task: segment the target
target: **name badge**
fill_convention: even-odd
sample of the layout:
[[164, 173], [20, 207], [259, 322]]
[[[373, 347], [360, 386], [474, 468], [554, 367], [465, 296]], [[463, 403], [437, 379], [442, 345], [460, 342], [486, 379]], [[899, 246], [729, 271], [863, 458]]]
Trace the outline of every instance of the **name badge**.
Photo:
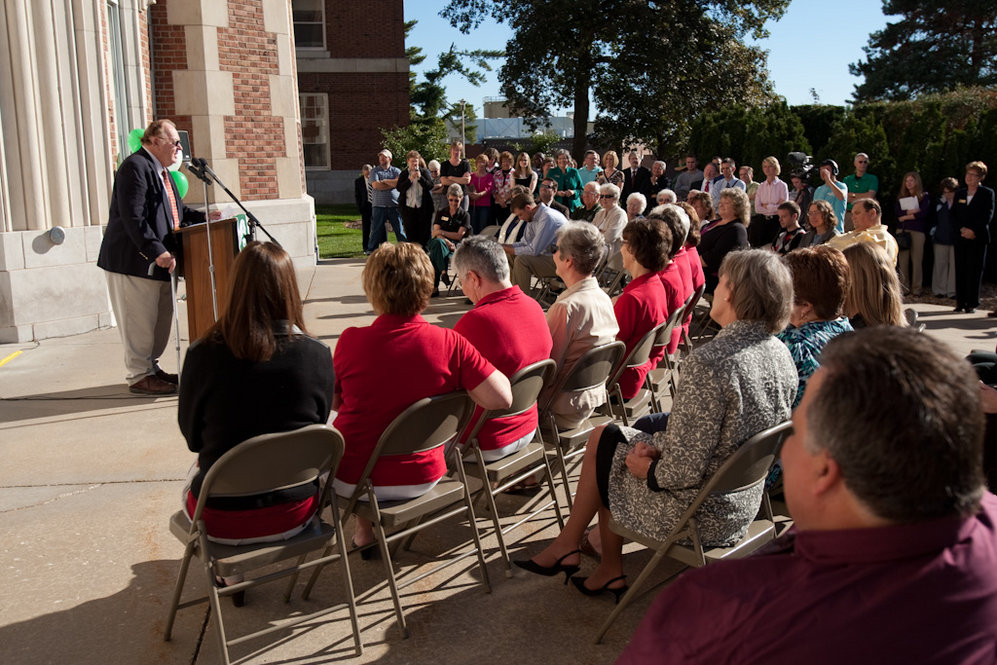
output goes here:
[[450, 219], [449, 217], [441, 216], [441, 221], [449, 221]]
[[961, 204], [966, 204], [966, 199], [961, 199], [957, 201], [957, 202]]

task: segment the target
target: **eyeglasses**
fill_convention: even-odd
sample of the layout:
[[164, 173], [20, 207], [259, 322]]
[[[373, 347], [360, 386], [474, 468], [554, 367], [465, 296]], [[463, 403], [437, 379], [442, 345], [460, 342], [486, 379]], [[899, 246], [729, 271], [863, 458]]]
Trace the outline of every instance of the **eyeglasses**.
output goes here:
[[615, 199], [616, 197], [615, 195], [609, 194], [600, 194], [599, 197], [601, 199]]
[[542, 189], [556, 190], [556, 187], [553, 185], [543, 184], [539, 187]]
[[157, 137], [164, 140], [168, 143], [170, 143], [175, 147], [182, 147], [182, 143], [179, 139], [175, 140], [176, 141], [172, 140], [168, 137], [160, 136], [162, 137]]

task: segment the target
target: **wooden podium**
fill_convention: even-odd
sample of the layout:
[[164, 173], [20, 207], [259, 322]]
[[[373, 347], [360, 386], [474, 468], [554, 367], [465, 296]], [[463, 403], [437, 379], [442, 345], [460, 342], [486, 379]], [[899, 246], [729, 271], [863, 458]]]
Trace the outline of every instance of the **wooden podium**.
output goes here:
[[[209, 264], [207, 223], [185, 226], [174, 233], [181, 236], [183, 257], [183, 276], [185, 280], [189, 338], [191, 342], [201, 337], [215, 321], [211, 289], [212, 285]], [[235, 257], [239, 250], [238, 224], [235, 218], [210, 222], [211, 243], [215, 272], [215, 283], [218, 306], [220, 313], [227, 293], [227, 287]]]

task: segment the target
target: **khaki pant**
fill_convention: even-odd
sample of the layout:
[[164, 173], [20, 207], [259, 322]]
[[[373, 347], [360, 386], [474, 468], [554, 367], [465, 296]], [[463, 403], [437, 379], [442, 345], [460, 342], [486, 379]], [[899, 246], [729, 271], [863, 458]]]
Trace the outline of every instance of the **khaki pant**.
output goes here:
[[531, 290], [531, 282], [532, 276], [545, 277], [556, 277], [556, 268], [552, 256], [516, 255], [511, 269], [511, 281], [525, 293], [529, 295]]
[[159, 367], [158, 360], [168, 344], [173, 313], [172, 293], [169, 282], [105, 271], [111, 301], [123, 347], [127, 383], [133, 385], [146, 376], [153, 375]]

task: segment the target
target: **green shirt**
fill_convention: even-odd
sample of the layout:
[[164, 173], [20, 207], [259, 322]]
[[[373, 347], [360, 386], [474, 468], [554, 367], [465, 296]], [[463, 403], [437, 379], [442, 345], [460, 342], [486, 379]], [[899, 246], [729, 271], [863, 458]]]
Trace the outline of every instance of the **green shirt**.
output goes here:
[[[847, 186], [849, 193], [865, 193], [871, 191], [879, 192], [878, 178], [874, 175], [867, 173], [863, 176], [851, 175], [844, 177], [842, 182]], [[846, 210], [851, 211], [853, 203], [849, 202]]]

